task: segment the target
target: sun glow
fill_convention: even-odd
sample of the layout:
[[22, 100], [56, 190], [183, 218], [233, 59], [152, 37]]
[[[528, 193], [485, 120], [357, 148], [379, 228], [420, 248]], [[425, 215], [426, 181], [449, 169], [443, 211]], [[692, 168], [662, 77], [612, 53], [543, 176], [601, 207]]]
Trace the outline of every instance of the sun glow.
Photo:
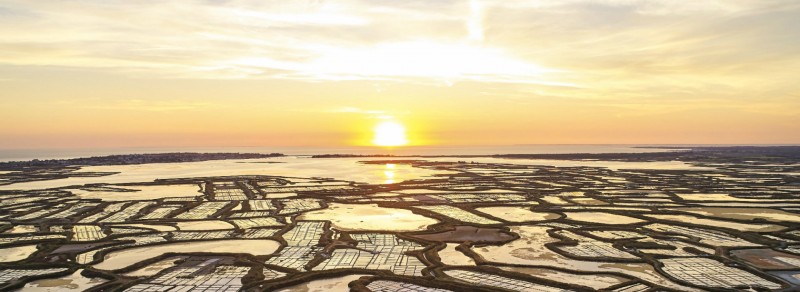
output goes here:
[[[241, 57], [228, 62], [223, 66], [235, 68], [246, 68], [253, 71], [244, 75], [261, 72], [265, 68], [277, 69], [295, 73], [285, 76], [292, 78], [323, 80], [332, 80], [351, 79], [355, 80], [368, 79], [398, 80], [395, 78], [426, 78], [456, 82], [465, 80], [491, 82], [535, 83], [553, 82], [545, 77], [556, 70], [542, 67], [524, 60], [515, 58], [504, 49], [479, 45], [472, 42], [454, 42], [412, 41], [396, 43], [384, 43], [366, 46], [340, 47], [316, 46], [309, 48], [318, 57], [302, 62], [298, 62], [260, 57]], [[482, 38], [478, 32], [472, 32], [474, 38]]]
[[374, 131], [374, 138], [372, 142], [374, 145], [381, 146], [402, 146], [408, 144], [408, 140], [406, 136], [406, 132], [405, 127], [401, 124], [397, 122], [393, 121], [384, 121], [375, 126]]

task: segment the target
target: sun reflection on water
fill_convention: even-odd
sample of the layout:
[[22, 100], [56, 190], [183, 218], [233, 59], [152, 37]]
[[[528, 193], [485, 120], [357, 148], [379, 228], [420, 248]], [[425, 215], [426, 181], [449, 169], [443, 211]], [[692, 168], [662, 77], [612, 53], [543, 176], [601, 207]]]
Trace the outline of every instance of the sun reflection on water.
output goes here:
[[396, 168], [395, 164], [390, 163], [385, 165], [385, 169], [383, 171], [384, 175], [387, 179], [383, 182], [386, 184], [391, 184], [395, 182], [395, 168]]

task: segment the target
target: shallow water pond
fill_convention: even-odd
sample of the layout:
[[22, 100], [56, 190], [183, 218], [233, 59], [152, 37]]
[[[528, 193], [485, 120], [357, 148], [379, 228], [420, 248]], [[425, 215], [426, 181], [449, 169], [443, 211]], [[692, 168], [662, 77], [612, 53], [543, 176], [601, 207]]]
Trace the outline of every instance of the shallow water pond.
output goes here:
[[185, 184], [179, 184], [177, 185], [165, 185], [143, 186], [127, 186], [109, 185], [109, 187], [119, 188], [133, 190], [132, 192], [119, 192], [107, 190], [93, 190], [69, 189], [70, 192], [83, 199], [100, 199], [104, 201], [116, 201], [139, 200], [150, 200], [173, 197], [193, 197], [203, 195], [200, 191], [199, 185]]
[[800, 215], [780, 210], [764, 208], [737, 208], [715, 207], [684, 207], [680, 208], [673, 208], [670, 210], [674, 210], [686, 212], [712, 217], [746, 220], [750, 220], [758, 218], [774, 222], [800, 222]]
[[484, 207], [476, 208], [476, 210], [504, 220], [510, 222], [517, 222], [540, 221], [555, 219], [560, 218], [559, 214], [544, 212], [537, 212], [531, 211], [528, 207], [512, 206], [507, 207]]
[[57, 278], [36, 280], [26, 284], [24, 287], [15, 291], [24, 292], [39, 292], [62, 291], [68, 291], [72, 290], [77, 291], [84, 291], [90, 288], [106, 282], [108, 281], [99, 277], [93, 278], [88, 278], [81, 275], [83, 270], [79, 269], [72, 274]]
[[364, 276], [371, 276], [367, 274], [358, 274], [354, 275], [350, 275], [339, 277], [322, 279], [316, 280], [277, 290], [279, 292], [316, 292], [339, 291], [349, 291], [348, 284]]
[[560, 271], [552, 269], [542, 268], [514, 267], [498, 267], [507, 271], [517, 272], [551, 280], [567, 283], [577, 283], [597, 290], [602, 289], [625, 282], [627, 279], [618, 276], [598, 274], [579, 274]]
[[380, 207], [376, 204], [352, 204], [330, 203], [329, 208], [303, 213], [297, 220], [330, 220], [333, 227], [345, 231], [381, 230], [386, 231], [412, 231], [425, 230], [427, 226], [435, 224], [440, 221], [417, 214], [405, 209]]
[[448, 243], [445, 248], [437, 252], [442, 262], [447, 265], [454, 266], [458, 266], [475, 265], [475, 261], [455, 248], [460, 245], [456, 243]]
[[584, 222], [585, 222], [614, 225], [617, 224], [629, 224], [645, 222], [643, 220], [631, 217], [609, 213], [601, 212], [566, 212], [567, 219]]
[[193, 221], [177, 222], [176, 224], [178, 229], [182, 231], [198, 231], [221, 230], [228, 230], [235, 229], [235, 227], [229, 223], [225, 221], [219, 220], [201, 220], [197, 221]]
[[4, 248], [0, 248], [0, 262], [12, 262], [22, 260], [27, 258], [37, 251], [37, 247], [35, 243], [31, 245], [27, 245], [12, 247]]
[[184, 257], [171, 257], [154, 263], [133, 271], [125, 274], [126, 276], [133, 277], [147, 277], [155, 275], [162, 271], [175, 266], [177, 261], [184, 259]]
[[770, 232], [783, 230], [787, 228], [783, 226], [770, 224], [754, 224], [740, 223], [728, 221], [709, 219], [686, 215], [663, 215], [659, 214], [657, 215], [645, 215], [645, 216], [664, 220], [680, 222], [686, 222], [694, 224], [703, 225], [714, 227], [722, 227], [744, 231], [761, 232]]
[[135, 247], [112, 252], [105, 255], [103, 262], [95, 265], [94, 268], [105, 270], [114, 270], [124, 268], [138, 262], [151, 258], [157, 257], [166, 253], [192, 253], [196, 252], [219, 253], [245, 253], [255, 255], [268, 255], [273, 253], [278, 249], [280, 245], [277, 241], [271, 240], [243, 240], [234, 239], [230, 240], [217, 240], [190, 242], [172, 243], [149, 246]]

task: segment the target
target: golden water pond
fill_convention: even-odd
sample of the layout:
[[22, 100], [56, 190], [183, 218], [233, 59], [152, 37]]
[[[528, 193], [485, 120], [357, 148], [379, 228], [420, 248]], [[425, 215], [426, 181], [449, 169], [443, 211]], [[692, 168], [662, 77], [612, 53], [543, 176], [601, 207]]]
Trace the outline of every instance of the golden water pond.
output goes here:
[[361, 231], [372, 230], [395, 231], [413, 231], [424, 230], [430, 225], [438, 223], [440, 221], [420, 215], [404, 209], [380, 207], [376, 204], [353, 204], [331, 203], [327, 209], [318, 210], [305, 213], [300, 216], [297, 220], [329, 220], [334, 228], [345, 231]]
[[172, 243], [137, 247], [114, 251], [105, 255], [103, 262], [95, 265], [94, 268], [105, 270], [115, 270], [127, 267], [133, 264], [168, 253], [192, 253], [196, 252], [213, 253], [242, 253], [256, 255], [268, 255], [274, 253], [280, 246], [279, 242], [272, 240], [242, 240], [235, 239], [231, 240], [219, 240], [188, 242]]

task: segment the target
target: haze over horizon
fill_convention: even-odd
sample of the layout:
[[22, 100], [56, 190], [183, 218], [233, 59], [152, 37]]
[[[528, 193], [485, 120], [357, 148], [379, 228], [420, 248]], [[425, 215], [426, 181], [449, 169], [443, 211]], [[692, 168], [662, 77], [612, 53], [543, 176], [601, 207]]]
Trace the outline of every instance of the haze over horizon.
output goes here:
[[0, 149], [142, 147], [306, 146], [498, 145], [519, 144], [800, 144], [800, 29], [800, 3], [791, 0], [683, 1], [668, 0], [470, 1], [242, 1], [8, 1], [0, 1]]

